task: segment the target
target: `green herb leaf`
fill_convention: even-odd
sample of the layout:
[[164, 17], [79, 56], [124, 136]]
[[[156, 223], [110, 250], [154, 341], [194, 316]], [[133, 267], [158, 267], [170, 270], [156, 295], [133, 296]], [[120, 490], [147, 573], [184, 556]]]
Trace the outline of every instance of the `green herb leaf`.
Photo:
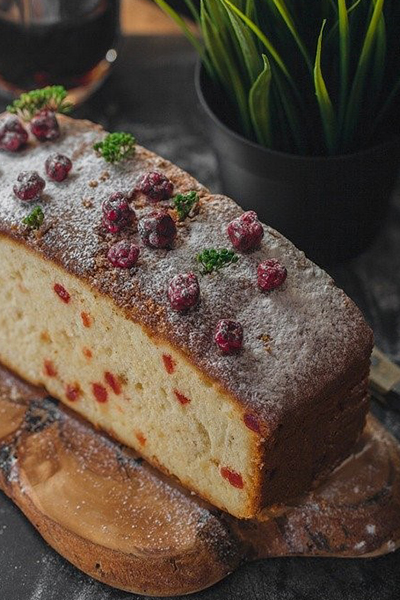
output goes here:
[[173, 202], [178, 215], [179, 220], [183, 221], [192, 211], [196, 204], [197, 205], [199, 201], [199, 197], [197, 191], [193, 191], [183, 194], [178, 194], [174, 197]]
[[29, 121], [38, 112], [44, 109], [49, 109], [61, 113], [67, 113], [71, 111], [73, 107], [72, 103], [66, 101], [67, 93], [63, 86], [50, 86], [24, 93], [10, 105], [7, 107], [7, 111], [13, 114], [18, 114], [22, 119]]
[[268, 147], [272, 146], [272, 137], [270, 123], [271, 119], [270, 110], [270, 97], [271, 77], [272, 77], [270, 64], [266, 55], [262, 55], [264, 63], [263, 69], [254, 83], [250, 90], [249, 97], [249, 106], [252, 122], [258, 141]]
[[27, 216], [22, 219], [22, 223], [23, 223], [32, 229], [39, 229], [42, 224], [44, 220], [44, 214], [42, 208], [39, 206], [35, 206], [32, 210]]
[[239, 258], [234, 251], [226, 249], [222, 249], [218, 250], [214, 249], [206, 249], [199, 253], [196, 257], [197, 262], [203, 267], [202, 274], [208, 274], [221, 269], [231, 264], [238, 262]]
[[133, 135], [129, 133], [119, 132], [115, 132], [109, 134], [100, 142], [94, 144], [93, 147], [96, 152], [103, 157], [106, 162], [115, 163], [133, 156], [135, 149], [135, 145], [136, 141]]

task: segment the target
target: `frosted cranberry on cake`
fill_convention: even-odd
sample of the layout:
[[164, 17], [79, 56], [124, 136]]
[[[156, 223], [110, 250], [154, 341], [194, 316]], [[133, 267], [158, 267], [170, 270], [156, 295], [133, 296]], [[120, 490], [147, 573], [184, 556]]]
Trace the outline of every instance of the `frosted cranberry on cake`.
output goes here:
[[[62, 134], [57, 141], [44, 143], [32, 138], [17, 151], [0, 153], [0, 362], [30, 382], [44, 386], [48, 392], [127, 445], [132, 446], [148, 460], [220, 508], [240, 518], [251, 518], [266, 506], [302, 493], [348, 455], [363, 428], [368, 405], [367, 384], [372, 335], [359, 310], [328, 276], [276, 231], [259, 223], [256, 213], [244, 213], [233, 200], [211, 193], [178, 167], [138, 146], [134, 155], [116, 164], [107, 164], [92, 148], [107, 135], [98, 125], [58, 116]], [[46, 183], [28, 203], [12, 192], [21, 172], [36, 172]], [[46, 162], [52, 173], [68, 166], [64, 179], [46, 175]]]

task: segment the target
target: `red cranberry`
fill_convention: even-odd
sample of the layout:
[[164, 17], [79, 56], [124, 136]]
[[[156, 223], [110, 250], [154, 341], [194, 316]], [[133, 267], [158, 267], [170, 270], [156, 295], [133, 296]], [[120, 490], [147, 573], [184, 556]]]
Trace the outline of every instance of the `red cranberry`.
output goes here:
[[243, 479], [240, 473], [238, 473], [235, 471], [226, 467], [221, 467], [220, 472], [223, 478], [224, 478], [234, 487], [235, 487], [239, 489], [243, 489], [244, 485]]
[[168, 297], [171, 305], [174, 310], [181, 311], [188, 309], [196, 305], [199, 299], [200, 293], [200, 289], [198, 279], [194, 273], [190, 272], [190, 273], [176, 275], [170, 282], [168, 288]]
[[287, 271], [285, 267], [275, 259], [268, 259], [259, 264], [257, 270], [257, 276], [258, 286], [264, 291], [269, 291], [277, 288], [283, 284], [287, 276]]
[[259, 246], [264, 235], [264, 231], [262, 226], [258, 219], [257, 214], [253, 211], [249, 211], [244, 213], [239, 217], [231, 221], [228, 226], [227, 231], [232, 244], [237, 249], [244, 252], [255, 249]]
[[112, 265], [116, 267], [125, 269], [133, 267], [136, 263], [138, 259], [140, 251], [138, 246], [129, 242], [130, 241], [123, 240], [116, 243], [109, 249], [108, 254], [108, 258]]
[[145, 245], [155, 248], [165, 248], [171, 246], [177, 234], [175, 223], [169, 214], [164, 211], [154, 211], [141, 218], [138, 225], [140, 237]]
[[102, 221], [103, 225], [112, 233], [117, 233], [132, 223], [135, 217], [135, 213], [129, 204], [127, 197], [121, 192], [112, 193], [109, 198], [102, 203], [102, 210], [103, 216]]
[[157, 171], [156, 171], [146, 173], [140, 177], [135, 187], [135, 191], [146, 195], [149, 201], [153, 202], [157, 202], [170, 199], [173, 193], [173, 184], [165, 175]]
[[218, 322], [216, 329], [214, 338], [216, 343], [224, 353], [229, 354], [238, 350], [242, 347], [243, 337], [243, 329], [240, 323], [227, 319], [223, 319]]
[[15, 152], [25, 145], [28, 139], [28, 133], [22, 125], [17, 117], [13, 116], [8, 116], [0, 122], [0, 149], [12, 152]]
[[55, 153], [51, 155], [46, 159], [45, 164], [45, 168], [47, 176], [54, 181], [58, 182], [62, 182], [67, 176], [72, 167], [72, 162], [67, 156], [60, 154]]
[[33, 135], [40, 141], [52, 141], [57, 139], [60, 135], [60, 128], [55, 113], [51, 110], [47, 109], [43, 109], [33, 117], [30, 123], [30, 128]]
[[17, 183], [13, 187], [14, 194], [22, 201], [30, 201], [37, 200], [40, 196], [45, 186], [45, 182], [39, 175], [36, 171], [24, 171], [19, 174], [17, 178]]

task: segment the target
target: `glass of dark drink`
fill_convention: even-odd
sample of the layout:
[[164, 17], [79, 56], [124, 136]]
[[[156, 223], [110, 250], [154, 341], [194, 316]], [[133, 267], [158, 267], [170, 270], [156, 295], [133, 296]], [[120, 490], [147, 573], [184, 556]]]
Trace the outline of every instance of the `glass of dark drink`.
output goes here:
[[68, 90], [72, 99], [76, 102], [80, 102], [92, 92], [104, 80], [117, 56], [117, 45], [119, 30], [119, 0], [0, 0], [0, 90], [11, 96], [18, 95], [22, 92], [50, 85], [62, 85]]

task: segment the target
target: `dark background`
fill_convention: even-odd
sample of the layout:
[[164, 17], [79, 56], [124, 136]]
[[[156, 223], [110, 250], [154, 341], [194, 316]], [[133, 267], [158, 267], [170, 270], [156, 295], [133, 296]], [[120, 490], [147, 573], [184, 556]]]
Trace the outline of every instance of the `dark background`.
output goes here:
[[[214, 192], [221, 191], [215, 157], [207, 139], [202, 116], [194, 91], [193, 76], [195, 55], [181, 37], [147, 37], [127, 38], [114, 72], [104, 87], [88, 102], [76, 111], [76, 116], [99, 122], [108, 130], [125, 130], [134, 133], [139, 143], [166, 157], [191, 173]], [[375, 559], [271, 559], [247, 565], [213, 588], [191, 597], [195, 600], [223, 600], [227, 599], [272, 600], [396, 600], [400, 598], [400, 550], [387, 556]], [[109, 588], [85, 576], [52, 551], [10, 501], [0, 494], [0, 600], [124, 600], [135, 596]], [[337, 283], [358, 303], [374, 330], [376, 344], [394, 360], [400, 363], [400, 196], [395, 194], [393, 206], [384, 229], [372, 247], [360, 257], [330, 270]], [[400, 440], [400, 413], [375, 406], [374, 411]], [[0, 100], [0, 110], [4, 109], [6, 103]]]

